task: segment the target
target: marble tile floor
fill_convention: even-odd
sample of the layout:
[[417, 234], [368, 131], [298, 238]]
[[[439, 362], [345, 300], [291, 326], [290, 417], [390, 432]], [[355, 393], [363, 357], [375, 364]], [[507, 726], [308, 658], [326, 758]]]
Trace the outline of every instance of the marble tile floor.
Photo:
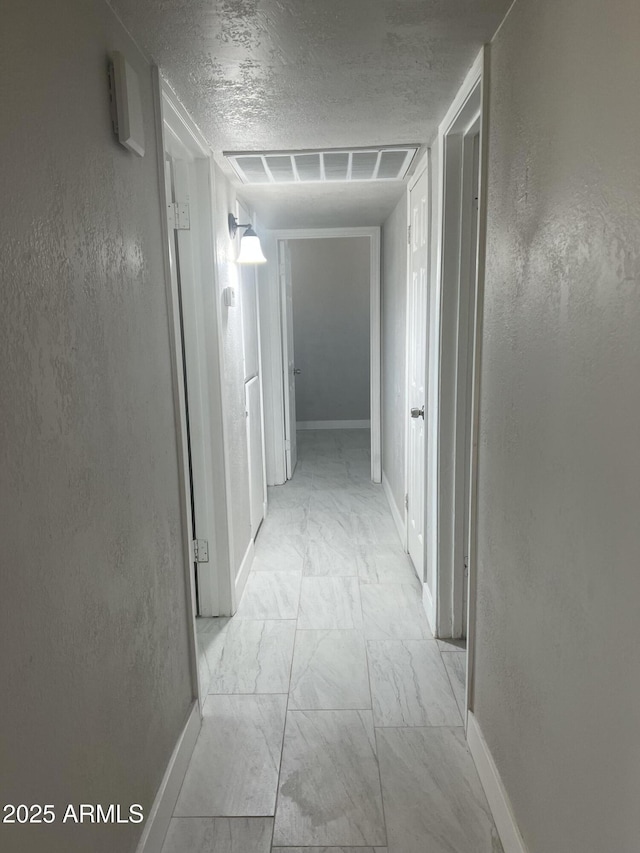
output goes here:
[[269, 512], [256, 543], [256, 558], [237, 614], [231, 619], [197, 620], [201, 678], [209, 686], [202, 727], [165, 842], [162, 853], [502, 853], [502, 848], [464, 738], [462, 723], [466, 654], [461, 642], [434, 641], [422, 606], [420, 583], [400, 544], [382, 488], [370, 483], [368, 430], [329, 430], [298, 432], [299, 461], [294, 478], [287, 485], [269, 489]]

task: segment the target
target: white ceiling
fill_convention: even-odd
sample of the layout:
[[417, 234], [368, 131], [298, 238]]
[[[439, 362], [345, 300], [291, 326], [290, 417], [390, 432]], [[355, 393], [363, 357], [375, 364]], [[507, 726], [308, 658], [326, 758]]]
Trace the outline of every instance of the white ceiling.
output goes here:
[[[159, 65], [163, 74], [199, 125], [217, 154], [225, 150], [284, 150], [349, 147], [430, 142], [443, 115], [483, 43], [491, 39], [512, 0], [110, 0], [135, 39]], [[378, 185], [242, 187], [241, 195], [254, 206], [263, 225], [274, 227], [318, 227], [334, 224], [378, 224], [387, 216], [402, 193], [403, 183]]]

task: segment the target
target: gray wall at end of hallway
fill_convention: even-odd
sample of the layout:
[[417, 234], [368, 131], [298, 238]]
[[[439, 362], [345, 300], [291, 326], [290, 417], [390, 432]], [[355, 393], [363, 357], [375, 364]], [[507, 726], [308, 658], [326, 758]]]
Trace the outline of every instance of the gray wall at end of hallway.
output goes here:
[[369, 420], [370, 416], [370, 241], [368, 237], [298, 239], [290, 241], [293, 296], [295, 365], [302, 371], [296, 382], [296, 417], [299, 422], [312, 421]]

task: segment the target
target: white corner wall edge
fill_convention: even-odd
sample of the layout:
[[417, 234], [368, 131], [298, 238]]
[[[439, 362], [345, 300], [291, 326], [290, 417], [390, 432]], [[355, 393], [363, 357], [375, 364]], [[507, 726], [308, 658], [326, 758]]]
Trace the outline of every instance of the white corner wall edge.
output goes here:
[[390, 485], [384, 471], [382, 473], [382, 486], [398, 533], [404, 550], [406, 551], [406, 528], [392, 493]]
[[164, 842], [180, 791], [201, 727], [201, 719], [198, 700], [194, 700], [189, 711], [186, 723], [174, 749], [160, 786], [148, 816], [136, 853], [161, 853]]
[[240, 602], [250, 571], [255, 555], [255, 540], [251, 539], [248, 546], [237, 574], [235, 582], [234, 599], [235, 597], [233, 612], [235, 613]]
[[508, 796], [503, 784], [499, 773], [476, 718], [472, 712], [468, 710], [467, 721], [467, 741], [473, 759], [503, 846], [504, 853], [528, 853], [517, 825]]
[[431, 592], [427, 583], [423, 581], [422, 584], [422, 599], [423, 607], [425, 611], [430, 628], [433, 634], [434, 638], [438, 637], [436, 622], [436, 613], [434, 601]]
[[300, 421], [296, 423], [297, 430], [341, 429], [371, 429], [371, 420], [328, 420], [326, 421]]

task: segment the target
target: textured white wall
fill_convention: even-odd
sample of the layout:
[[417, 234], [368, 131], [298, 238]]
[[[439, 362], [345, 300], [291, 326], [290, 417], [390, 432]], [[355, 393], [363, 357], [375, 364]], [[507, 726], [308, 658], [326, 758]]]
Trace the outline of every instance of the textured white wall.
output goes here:
[[[251, 539], [248, 460], [245, 411], [242, 324], [238, 267], [235, 263], [239, 242], [239, 234], [234, 241], [230, 239], [227, 222], [228, 214], [236, 212], [236, 193], [220, 169], [215, 167], [215, 182], [216, 264], [222, 325], [223, 371], [223, 393], [228, 453], [227, 462], [232, 504], [228, 509], [231, 519], [233, 569], [237, 573]], [[228, 285], [236, 290], [236, 306], [229, 308], [223, 304], [222, 291]]]
[[404, 194], [392, 213], [384, 223], [382, 230], [382, 470], [390, 486], [400, 517], [404, 519], [406, 419], [406, 322], [407, 300], [407, 202]]
[[336, 420], [369, 420], [370, 413], [370, 241], [368, 237], [325, 238], [290, 241], [295, 365], [302, 371], [296, 382], [296, 416], [298, 422]]
[[[189, 665], [176, 444], [150, 70], [103, 1], [73, 0], [58, 5], [43, 1], [5, 6], [0, 33], [2, 204], [0, 211], [1, 298], [0, 325], [0, 554], [3, 593], [0, 597], [0, 681], [4, 693], [0, 763], [0, 803], [54, 803], [60, 811], [68, 803], [142, 803], [147, 814], [192, 700]], [[86, 853], [135, 850], [140, 825], [63, 825], [59, 821], [51, 826], [0, 826], [0, 848], [15, 853]], [[113, 138], [108, 106], [107, 53], [114, 48], [123, 51], [140, 76], [147, 148], [143, 160], [127, 152]]]
[[640, 413], [640, 115], [636, 105], [640, 84], [640, 5], [634, 0], [518, 0], [492, 46], [487, 266], [480, 417], [477, 665], [475, 711], [509, 794], [530, 853], [635, 853], [640, 844], [640, 675], [638, 661], [640, 455], [638, 447]]

